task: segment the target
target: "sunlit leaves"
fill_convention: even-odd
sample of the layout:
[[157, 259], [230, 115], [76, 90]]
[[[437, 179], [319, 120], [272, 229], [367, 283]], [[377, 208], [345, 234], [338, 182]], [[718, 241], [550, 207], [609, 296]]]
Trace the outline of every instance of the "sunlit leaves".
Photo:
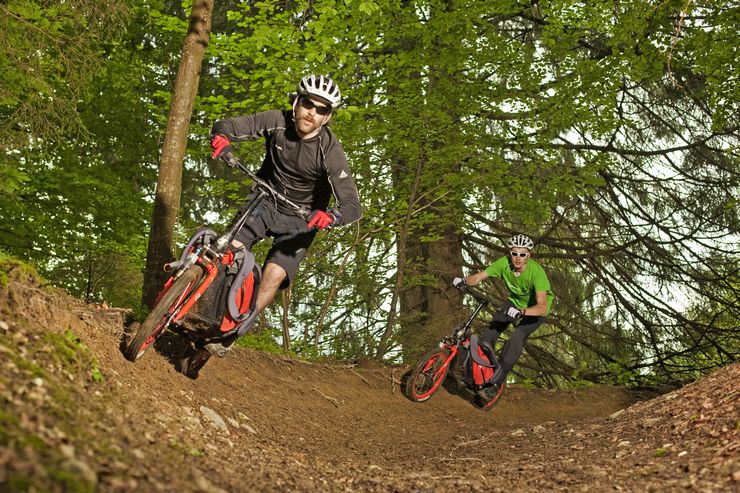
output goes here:
[[[321, 348], [346, 357], [358, 351], [373, 352], [399, 306], [390, 307], [397, 280], [402, 292], [424, 293], [413, 301], [434, 305], [437, 286], [453, 266], [465, 272], [483, 267], [500, 250], [511, 231], [525, 231], [542, 242], [537, 251], [557, 282], [556, 320], [538, 341], [554, 357], [588, 362], [594, 373], [609, 371], [611, 357], [624, 369], [644, 355], [679, 347], [687, 323], [678, 309], [665, 301], [676, 287], [699, 299], [732, 263], [738, 227], [737, 190], [738, 37], [736, 8], [729, 2], [672, 0], [663, 2], [466, 0], [462, 2], [367, 0], [276, 1], [216, 3], [217, 11], [191, 128], [191, 151], [186, 161], [179, 232], [213, 219], [222, 225], [248, 192], [239, 175], [207, 159], [207, 134], [216, 118], [288, 106], [299, 78], [308, 72], [327, 73], [339, 81], [345, 103], [333, 116], [332, 127], [341, 140], [358, 184], [365, 214], [360, 224], [321, 235], [303, 266], [289, 312], [294, 337], [309, 349], [318, 332]], [[51, 150], [25, 149], [38, 166], [7, 153], [13, 163], [0, 168], [0, 210], [15, 219], [14, 232], [59, 256], [60, 273], [80, 293], [83, 276], [72, 267], [111, 250], [125, 273], [124, 259], [135, 258], [148, 213], [141, 198], [152, 191], [158, 152], [189, 9], [188, 2], [132, 2], [136, 19], [124, 36], [104, 46], [105, 65], [83, 55], [76, 64], [53, 38], [94, 33], [106, 16], [79, 15], [81, 5], [92, 11], [101, 3], [12, 1], [3, 3], [7, 56], [1, 59], [0, 130], [22, 136], [78, 135], [84, 124], [96, 138]], [[736, 286], [725, 286], [712, 302], [697, 301], [691, 335], [723, 328]], [[466, 259], [438, 261], [432, 255], [456, 234], [462, 237]], [[239, 144], [238, 152], [256, 168], [264, 152], [263, 142]], [[578, 341], [593, 335], [602, 353], [592, 351]], [[386, 343], [398, 345], [398, 324], [392, 325]], [[282, 324], [278, 306], [271, 308], [267, 321]], [[404, 313], [404, 323], [423, 320], [423, 315]], [[720, 313], [719, 317], [697, 315], [702, 308]], [[668, 341], [651, 347], [651, 336]], [[716, 247], [714, 257], [703, 256], [709, 247]], [[97, 291], [118, 300], [120, 293]], [[77, 38], [95, 47], [95, 38]], [[21, 191], [32, 201], [15, 200]], [[88, 84], [93, 73], [100, 85]], [[717, 356], [707, 349], [706, 362]]]

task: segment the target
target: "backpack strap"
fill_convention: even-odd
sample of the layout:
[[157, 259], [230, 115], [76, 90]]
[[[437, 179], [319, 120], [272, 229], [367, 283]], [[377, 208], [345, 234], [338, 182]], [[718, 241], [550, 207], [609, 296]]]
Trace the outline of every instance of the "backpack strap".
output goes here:
[[181, 261], [185, 259], [189, 254], [191, 249], [196, 243], [201, 242], [206, 244], [210, 244], [212, 240], [218, 236], [214, 230], [207, 228], [201, 228], [192, 236], [188, 243], [183, 250], [180, 256], [179, 260]]
[[[246, 314], [244, 319], [239, 322], [236, 328], [237, 337], [241, 336], [249, 330], [250, 330], [257, 316], [256, 301], [257, 296], [254, 295], [250, 304], [250, 311]], [[254, 279], [254, 293], [258, 292], [261, 279], [261, 268], [257, 265], [253, 270], [255, 278]]]
[[[237, 292], [242, 286], [245, 279], [252, 271], [255, 265], [255, 260], [254, 255], [243, 246], [235, 251], [235, 261], [238, 262], [241, 258], [241, 264], [232, 283], [227, 296], [227, 306], [230, 316], [235, 320], [240, 322], [246, 318], [254, 310], [250, 309], [250, 311], [244, 314], [241, 314], [235, 300]], [[255, 291], [259, 287], [255, 284]]]
[[240, 321], [237, 327], [237, 337], [241, 336], [249, 330], [252, 326], [257, 316], [257, 311], [253, 309], [246, 314], [246, 318], [244, 320]]
[[[476, 335], [471, 335], [470, 340], [470, 356], [478, 365], [489, 368], [498, 368], [499, 365], [494, 353], [493, 349], [490, 344], [484, 341], [480, 341]], [[482, 358], [479, 353], [479, 348], [488, 357], [490, 361], [487, 361]]]

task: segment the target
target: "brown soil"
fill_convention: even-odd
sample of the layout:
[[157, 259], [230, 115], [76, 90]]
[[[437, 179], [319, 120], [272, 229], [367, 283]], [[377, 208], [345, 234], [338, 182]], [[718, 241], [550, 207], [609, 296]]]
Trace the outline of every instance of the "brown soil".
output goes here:
[[179, 491], [183, 492], [320, 491], [426, 492], [437, 491], [737, 491], [740, 481], [738, 422], [740, 364], [734, 364], [685, 387], [651, 399], [620, 388], [592, 387], [571, 391], [551, 391], [509, 387], [497, 407], [485, 413], [457, 393], [442, 388], [428, 403], [413, 403], [403, 396], [400, 386], [406, 369], [368, 365], [316, 364], [239, 348], [226, 358], [210, 360], [196, 381], [177, 373], [168, 356], [173, 338], [167, 338], [135, 364], [124, 360], [119, 345], [124, 335], [124, 311], [87, 306], [57, 291], [41, 288], [16, 268], [8, 287], [0, 290], [0, 491], [98, 491], [102, 492]]

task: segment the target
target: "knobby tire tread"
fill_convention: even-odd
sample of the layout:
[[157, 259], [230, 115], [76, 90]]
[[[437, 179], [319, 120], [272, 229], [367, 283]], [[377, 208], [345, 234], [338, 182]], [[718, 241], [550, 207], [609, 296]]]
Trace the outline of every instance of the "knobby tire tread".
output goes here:
[[181, 372], [192, 379], [197, 379], [199, 375], [199, 372], [206, 363], [210, 360], [211, 356], [210, 352], [205, 347], [197, 347], [188, 349], [188, 353], [186, 356], [181, 362]]
[[181, 297], [185, 290], [191, 289], [199, 284], [198, 280], [203, 274], [202, 268], [194, 264], [188, 268], [172, 285], [153, 308], [139, 328], [126, 349], [125, 356], [129, 361], [135, 361], [139, 359], [160, 335], [164, 332], [167, 314], [174, 303], [179, 299], [186, 300], [187, 296]]
[[450, 353], [448, 349], [436, 348], [426, 353], [414, 369], [407, 380], [406, 387], [406, 393], [408, 398], [415, 402], [423, 402], [431, 398], [441, 386], [449, 370], [449, 366], [445, 367], [444, 371], [439, 372], [442, 365]]
[[486, 402], [479, 398], [478, 398], [477, 404], [480, 409], [486, 411], [491, 410], [499, 401], [507, 384], [503, 383], [500, 387], [498, 391], [494, 397], [490, 401]]

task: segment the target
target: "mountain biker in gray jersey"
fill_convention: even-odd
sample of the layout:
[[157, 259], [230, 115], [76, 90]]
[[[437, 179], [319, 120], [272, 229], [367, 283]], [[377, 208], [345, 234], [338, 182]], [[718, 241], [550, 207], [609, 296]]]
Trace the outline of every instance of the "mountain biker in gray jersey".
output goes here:
[[[235, 246], [245, 245], [249, 249], [256, 242], [268, 236], [273, 237], [273, 244], [265, 260], [257, 301], [257, 312], [261, 311], [271, 303], [278, 289], [288, 287], [316, 234], [320, 230], [349, 224], [360, 219], [362, 214], [357, 188], [341, 144], [327, 125], [341, 100], [339, 88], [333, 80], [323, 75], [307, 75], [300, 80], [291, 110], [274, 110], [217, 121], [212, 127], [211, 140], [214, 158], [225, 158], [232, 152], [231, 143], [265, 138], [266, 155], [257, 175], [296, 204], [308, 211], [308, 229], [306, 221], [285, 205], [268, 200], [262, 200], [235, 238]], [[210, 344], [206, 347], [214, 355], [225, 356], [228, 344]], [[332, 196], [335, 203], [330, 207]]]

